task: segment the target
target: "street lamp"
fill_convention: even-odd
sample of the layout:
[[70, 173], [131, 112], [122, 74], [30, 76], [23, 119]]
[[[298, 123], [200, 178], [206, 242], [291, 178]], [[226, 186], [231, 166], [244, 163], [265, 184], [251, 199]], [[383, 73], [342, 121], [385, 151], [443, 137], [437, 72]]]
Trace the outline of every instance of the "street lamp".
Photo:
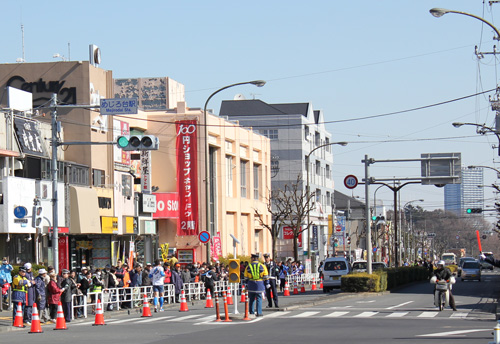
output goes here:
[[464, 125], [466, 125], [475, 126], [479, 128], [478, 131], [479, 134], [484, 135], [488, 132], [494, 133], [499, 142], [498, 147], [498, 156], [500, 156], [500, 137], [499, 132], [492, 128], [486, 126], [482, 124], [472, 123], [455, 122], [451, 124], [456, 128], [458, 128]]
[[[217, 90], [210, 95], [207, 99], [205, 103], [203, 112], [204, 118], [204, 124], [205, 146], [205, 174], [206, 212], [206, 219], [207, 229], [212, 237], [214, 233], [211, 223], [211, 218], [210, 214], [211, 210], [210, 197], [209, 190], [210, 192], [209, 181], [209, 148], [207, 114], [207, 107], [209, 102], [213, 96], [222, 91], [232, 87], [249, 84], [259, 87], [265, 86], [266, 82], [262, 80], [253, 80], [255, 81], [242, 82], [229, 85], [223, 87]], [[207, 242], [207, 262], [210, 262], [210, 252], [209, 245]]]
[[[307, 195], [307, 202], [310, 202], [310, 182], [309, 173], [310, 167], [309, 159], [312, 153], [321, 148], [328, 146], [335, 145], [346, 146], [349, 142], [334, 142], [332, 143], [328, 143], [320, 145], [311, 150], [306, 156], [306, 165], [307, 185], [306, 189]], [[310, 219], [310, 209], [308, 209], [307, 216], [307, 227], [308, 249], [308, 257], [311, 258], [311, 242]], [[316, 269], [315, 268], [315, 253], [311, 262], [312, 270]]]
[[[408, 209], [409, 213], [409, 217], [410, 221], [409, 220], [410, 226], [410, 231], [412, 239], [413, 239], [413, 230], [412, 221], [411, 214], [412, 216], [411, 208]], [[414, 200], [406, 202], [404, 206], [403, 205], [403, 209], [406, 209], [407, 205], [408, 205], [414, 202], [424, 202], [424, 199], [416, 199], [418, 200]], [[410, 252], [410, 258], [411, 256], [411, 250]]]
[[500, 170], [497, 169], [489, 166], [481, 165], [471, 165], [467, 167], [468, 169], [481, 168], [485, 168], [493, 170], [497, 172], [497, 177], [499, 177], [500, 179]]
[[500, 33], [496, 27], [491, 24], [491, 23], [480, 17], [466, 12], [452, 10], [440, 8], [432, 8], [429, 12], [435, 17], [439, 18], [448, 13], [452, 13], [459, 14], [467, 16], [472, 17], [481, 21], [491, 27], [495, 32], [497, 36], [493, 38], [500, 41]]

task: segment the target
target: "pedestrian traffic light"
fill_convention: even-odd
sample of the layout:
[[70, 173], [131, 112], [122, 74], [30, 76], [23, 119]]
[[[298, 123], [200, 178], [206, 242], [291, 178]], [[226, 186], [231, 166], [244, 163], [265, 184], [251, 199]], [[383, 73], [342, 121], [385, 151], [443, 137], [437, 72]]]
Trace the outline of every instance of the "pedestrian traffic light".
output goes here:
[[467, 208], [466, 211], [467, 214], [478, 214], [483, 212], [482, 208]]
[[32, 227], [37, 228], [39, 228], [41, 224], [43, 218], [42, 217], [42, 206], [38, 205], [34, 205], [36, 206], [33, 206], [32, 219]]
[[240, 283], [240, 260], [238, 259], [229, 259], [229, 263], [228, 280], [229, 283]]
[[351, 244], [351, 240], [350, 236], [347, 236], [347, 244], [350, 245]]
[[117, 139], [117, 144], [118, 148], [120, 148], [125, 151], [130, 151], [153, 150], [159, 150], [159, 141], [157, 137], [153, 135], [126, 135], [124, 136], [119, 136]]
[[372, 221], [377, 221], [377, 216], [373, 216], [371, 217]]

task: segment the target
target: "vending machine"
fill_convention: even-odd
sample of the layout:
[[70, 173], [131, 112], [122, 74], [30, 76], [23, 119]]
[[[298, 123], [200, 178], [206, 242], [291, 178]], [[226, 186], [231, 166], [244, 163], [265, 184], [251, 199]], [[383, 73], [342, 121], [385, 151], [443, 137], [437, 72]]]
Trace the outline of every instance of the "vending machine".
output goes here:
[[184, 266], [188, 264], [193, 264], [196, 260], [195, 249], [177, 249], [177, 255], [178, 263], [182, 266]]

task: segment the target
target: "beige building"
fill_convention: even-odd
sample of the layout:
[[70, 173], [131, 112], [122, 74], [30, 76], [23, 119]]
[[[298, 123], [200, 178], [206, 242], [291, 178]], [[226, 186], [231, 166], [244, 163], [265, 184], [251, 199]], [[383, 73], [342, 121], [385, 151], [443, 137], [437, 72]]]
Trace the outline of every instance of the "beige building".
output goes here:
[[[226, 257], [234, 252], [232, 235], [241, 243], [237, 245], [237, 255], [249, 255], [254, 252], [271, 252], [271, 237], [269, 231], [260, 225], [254, 215], [254, 208], [263, 214], [267, 224], [271, 224], [271, 218], [266, 206], [266, 193], [270, 188], [270, 141], [265, 137], [212, 114], [207, 114], [210, 151], [209, 173], [211, 200], [211, 221], [213, 225], [211, 229], [207, 228], [206, 223], [205, 147], [206, 143], [203, 124], [204, 118], [202, 109], [188, 109], [184, 102], [179, 102], [175, 110], [141, 112], [139, 116], [147, 116], [147, 133], [157, 136], [160, 141], [160, 149], [152, 152], [152, 182], [156, 191], [158, 212], [152, 216], [157, 220], [159, 245], [168, 243], [169, 247], [176, 249], [180, 261], [206, 261], [207, 253], [206, 245], [201, 243], [197, 235], [179, 235], [180, 220], [178, 217], [184, 206], [178, 194], [179, 187], [176, 172], [179, 168], [177, 162], [177, 136], [176, 121], [193, 121], [197, 122], [197, 161], [198, 181], [197, 186], [199, 231], [209, 231], [211, 236], [220, 237], [220, 255]], [[170, 201], [178, 204], [178, 211], [160, 213]], [[135, 115], [122, 117], [136, 118]]]

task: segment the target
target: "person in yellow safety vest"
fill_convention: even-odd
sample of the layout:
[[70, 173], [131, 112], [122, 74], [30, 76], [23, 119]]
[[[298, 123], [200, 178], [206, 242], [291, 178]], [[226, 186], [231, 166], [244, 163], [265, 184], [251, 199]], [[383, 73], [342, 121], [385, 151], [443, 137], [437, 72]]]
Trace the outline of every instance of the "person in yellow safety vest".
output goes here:
[[[268, 272], [266, 266], [259, 262], [259, 254], [251, 254], [251, 263], [247, 267], [244, 272], [244, 276], [247, 281], [247, 288], [249, 295], [249, 313], [252, 314], [256, 314], [257, 317], [262, 316], [262, 296], [266, 288], [266, 284], [269, 284], [268, 277]], [[254, 313], [254, 303], [256, 303], [256, 312]]]
[[17, 308], [18, 303], [20, 302], [22, 306], [22, 314], [24, 314], [24, 309], [26, 305], [26, 300], [27, 290], [31, 285], [30, 281], [26, 277], [26, 269], [20, 266], [18, 275], [15, 276], [12, 283], [13, 293], [12, 291], [13, 313], [13, 325], [15, 319]]

